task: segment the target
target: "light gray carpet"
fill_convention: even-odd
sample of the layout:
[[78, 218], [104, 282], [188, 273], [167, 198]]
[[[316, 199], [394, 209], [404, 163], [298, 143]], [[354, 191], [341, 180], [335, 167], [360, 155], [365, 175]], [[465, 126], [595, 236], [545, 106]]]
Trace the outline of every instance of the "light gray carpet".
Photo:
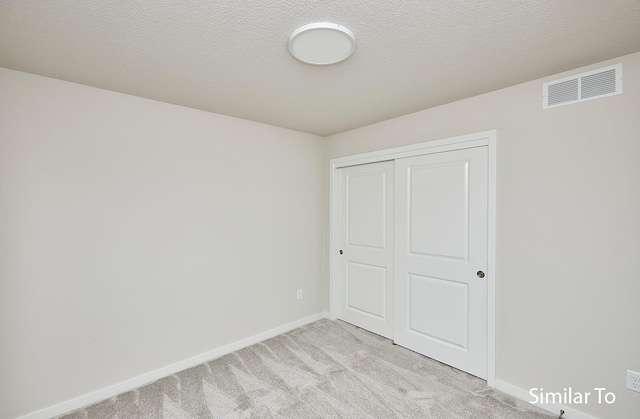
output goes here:
[[389, 340], [340, 321], [322, 320], [179, 373], [64, 416], [68, 419], [93, 418], [242, 418], [246, 417], [267, 418], [517, 418], [529, 419], [553, 417], [530, 405], [488, 387], [482, 380], [393, 344]]

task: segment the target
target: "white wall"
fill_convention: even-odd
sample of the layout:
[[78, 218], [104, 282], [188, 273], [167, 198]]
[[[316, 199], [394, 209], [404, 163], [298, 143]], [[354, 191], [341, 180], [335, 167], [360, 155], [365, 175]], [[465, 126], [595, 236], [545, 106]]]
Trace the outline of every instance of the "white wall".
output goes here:
[[[316, 136], [13, 71], [0, 68], [0, 376], [0, 418], [26, 414], [105, 387], [238, 340], [323, 311], [326, 304], [323, 256], [325, 190], [324, 139]], [[304, 300], [296, 301], [297, 288], [304, 289]]]
[[519, 85], [329, 137], [327, 159], [492, 129], [498, 129], [497, 342], [497, 379], [525, 390], [541, 386], [547, 391], [560, 391], [570, 386], [576, 391], [590, 391], [603, 386], [617, 395], [614, 405], [572, 405], [574, 409], [604, 418], [636, 418], [640, 411], [640, 394], [625, 389], [625, 369], [640, 371], [640, 326], [638, 320], [640, 296], [640, 53], [591, 66], [583, 70], [623, 62], [624, 94], [544, 111], [542, 107], [542, 83], [574, 72]]
[[[618, 396], [614, 406], [573, 406], [599, 417], [634, 417], [640, 408], [640, 394], [623, 389], [625, 369], [640, 371], [640, 330], [637, 319], [640, 276], [640, 52], [588, 68], [624, 62], [624, 95], [548, 110], [541, 110], [541, 83], [563, 75], [527, 83], [330, 137], [327, 144], [319, 137], [8, 70], [0, 69], [0, 375], [0, 417], [12, 417], [44, 408], [300, 318], [325, 310], [329, 302], [323, 237], [327, 224], [327, 166], [331, 158], [497, 128], [498, 134], [497, 378], [526, 390], [537, 386], [553, 392], [569, 386], [580, 392], [603, 386]], [[306, 290], [303, 301], [294, 300], [297, 288]]]

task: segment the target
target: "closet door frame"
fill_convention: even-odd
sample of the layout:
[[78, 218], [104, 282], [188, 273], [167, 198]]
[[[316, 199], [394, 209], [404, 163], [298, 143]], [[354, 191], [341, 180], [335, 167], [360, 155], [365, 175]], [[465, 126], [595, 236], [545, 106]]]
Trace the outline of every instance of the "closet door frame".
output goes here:
[[497, 133], [495, 129], [487, 131], [382, 150], [338, 158], [330, 160], [330, 229], [329, 245], [330, 265], [330, 319], [337, 319], [337, 310], [339, 298], [339, 268], [338, 259], [339, 255], [338, 208], [338, 168], [371, 163], [442, 152], [482, 146], [488, 146], [488, 262], [486, 275], [487, 287], [487, 384], [495, 388], [495, 358], [496, 354], [495, 335], [495, 321], [496, 317], [495, 306], [496, 258], [496, 225], [497, 143]]

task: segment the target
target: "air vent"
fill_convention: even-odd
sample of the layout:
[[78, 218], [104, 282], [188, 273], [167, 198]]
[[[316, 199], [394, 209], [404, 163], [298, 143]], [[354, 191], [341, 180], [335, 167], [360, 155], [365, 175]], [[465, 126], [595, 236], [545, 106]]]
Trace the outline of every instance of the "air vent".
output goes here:
[[611, 66], [591, 71], [561, 79], [548, 82], [543, 84], [543, 109], [551, 108], [564, 105], [572, 104], [622, 93], [622, 64], [618, 64]]

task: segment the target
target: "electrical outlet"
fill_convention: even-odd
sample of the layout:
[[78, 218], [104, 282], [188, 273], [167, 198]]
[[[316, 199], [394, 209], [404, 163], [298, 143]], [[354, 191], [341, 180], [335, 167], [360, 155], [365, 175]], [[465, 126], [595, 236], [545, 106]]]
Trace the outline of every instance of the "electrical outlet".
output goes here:
[[302, 289], [298, 289], [300, 290], [297, 290], [297, 300], [301, 300], [303, 298]]
[[640, 392], [640, 373], [629, 370], [627, 370], [627, 389], [629, 389], [633, 391]]

